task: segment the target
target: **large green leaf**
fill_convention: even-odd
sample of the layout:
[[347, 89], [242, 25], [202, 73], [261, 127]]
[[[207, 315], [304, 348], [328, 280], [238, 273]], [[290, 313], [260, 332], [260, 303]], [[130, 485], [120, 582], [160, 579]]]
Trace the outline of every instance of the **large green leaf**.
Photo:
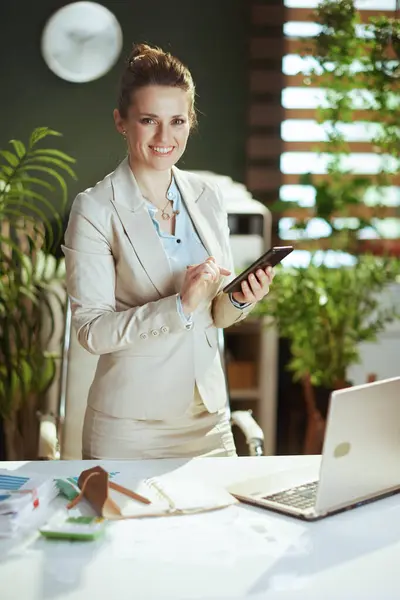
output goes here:
[[31, 135], [29, 142], [30, 149], [34, 146], [41, 140], [48, 136], [56, 136], [58, 137], [62, 135], [60, 132], [58, 132], [46, 127], [39, 127], [41, 128], [36, 128]]
[[56, 188], [53, 185], [46, 181], [42, 179], [28, 176], [29, 175], [24, 175], [22, 180], [22, 184], [25, 186], [29, 184], [30, 185], [34, 184], [40, 187], [43, 187], [52, 192], [54, 192]]
[[46, 155], [50, 156], [55, 157], [64, 161], [72, 163], [74, 163], [77, 161], [75, 159], [71, 157], [67, 154], [59, 150], [55, 149], [50, 149], [46, 148], [46, 149], [41, 148], [36, 150], [35, 150], [30, 153], [34, 156], [38, 156], [40, 157], [41, 155], [46, 156]]
[[[14, 171], [13, 172], [13, 168], [8, 165], [1, 164], [0, 167], [0, 178], [7, 182], [12, 175]], [[0, 187], [0, 195], [2, 191]]]
[[25, 172], [29, 173], [33, 171], [37, 171], [45, 173], [56, 180], [61, 188], [62, 194], [62, 209], [64, 209], [68, 199], [67, 192], [67, 186], [65, 181], [63, 177], [55, 170], [51, 168], [36, 164], [37, 165], [28, 164], [30, 165], [24, 165], [20, 167], [20, 172], [25, 173]]
[[23, 158], [26, 153], [26, 149], [24, 144], [21, 141], [12, 139], [11, 141], [10, 139], [10, 144], [13, 145], [13, 146], [18, 157], [19, 159]]
[[4, 150], [0, 150], [0, 155], [2, 155], [8, 162], [12, 167], [14, 167], [18, 166], [19, 162], [19, 158], [15, 156], [12, 152]]
[[76, 176], [74, 172], [70, 167], [70, 166], [60, 159], [48, 156], [34, 156], [34, 157], [26, 159], [25, 164], [26, 166], [33, 164], [34, 167], [40, 159], [40, 163], [41, 162], [52, 164], [67, 172], [73, 179], [76, 179]]

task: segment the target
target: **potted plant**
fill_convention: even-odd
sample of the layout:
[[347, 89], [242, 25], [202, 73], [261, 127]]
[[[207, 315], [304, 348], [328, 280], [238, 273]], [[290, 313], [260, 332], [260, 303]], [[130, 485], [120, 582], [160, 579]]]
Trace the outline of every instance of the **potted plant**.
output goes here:
[[[288, 341], [291, 356], [288, 366], [295, 380], [301, 382], [307, 415], [307, 424], [303, 449], [305, 453], [318, 453], [321, 449], [325, 424], [324, 411], [317, 401], [321, 389], [326, 390], [328, 398], [330, 390], [352, 384], [347, 379], [348, 368], [360, 360], [359, 343], [373, 341], [388, 323], [399, 316], [395, 306], [380, 308], [379, 297], [387, 286], [397, 281], [400, 275], [400, 263], [394, 256], [399, 250], [397, 240], [386, 239], [381, 219], [398, 217], [397, 208], [386, 205], [385, 198], [392, 185], [397, 183], [400, 170], [399, 96], [395, 92], [399, 83], [397, 76], [400, 68], [399, 43], [400, 23], [383, 17], [369, 20], [367, 37], [357, 37], [357, 28], [360, 22], [353, 0], [323, 0], [316, 9], [315, 16], [321, 27], [319, 35], [307, 42], [306, 53], [312, 56], [312, 68], [304, 72], [306, 84], [318, 78], [318, 85], [327, 90], [325, 103], [318, 109], [317, 119], [325, 127], [326, 139], [317, 149], [327, 157], [327, 179], [308, 172], [301, 177], [298, 183], [314, 187], [315, 205], [305, 209], [301, 202], [278, 202], [272, 207], [283, 216], [292, 218], [296, 246], [310, 251], [309, 265], [296, 268], [279, 267], [270, 294], [256, 309], [258, 315], [271, 317], [281, 336]], [[359, 176], [348, 166], [351, 147], [346, 139], [345, 124], [366, 118], [372, 124], [370, 137], [373, 151], [380, 163], [375, 176]], [[313, 218], [324, 222], [329, 233], [326, 237], [314, 240], [308, 236], [308, 228]]]
[[396, 260], [366, 256], [360, 257], [353, 266], [330, 267], [320, 263], [316, 255], [310, 259], [310, 264], [304, 267], [278, 268], [272, 289], [266, 300], [258, 304], [255, 310], [256, 315], [271, 318], [282, 337], [289, 341], [291, 357], [287, 367], [293, 373], [293, 380], [301, 383], [307, 414], [307, 427], [303, 451], [308, 454], [320, 452], [324, 431], [326, 407], [317, 401], [322, 397], [327, 402], [330, 391], [350, 385], [347, 375], [348, 367], [360, 361], [359, 343], [376, 341], [378, 335], [387, 324], [400, 316], [400, 311], [394, 306], [380, 307], [380, 294], [383, 288], [400, 278], [400, 262]]
[[54, 300], [64, 303], [66, 297], [58, 291], [64, 284], [64, 265], [62, 259], [56, 259], [50, 252], [55, 249], [62, 234], [62, 219], [67, 203], [67, 189], [64, 173], [75, 178], [75, 174], [70, 165], [74, 159], [57, 149], [42, 146], [41, 142], [50, 136], [59, 136], [59, 132], [44, 127], [33, 130], [27, 145], [18, 140], [11, 140], [9, 149], [1, 150], [0, 182], [0, 415], [7, 459], [37, 459], [39, 416], [45, 393], [54, 378], [56, 356], [46, 351], [54, 330]]

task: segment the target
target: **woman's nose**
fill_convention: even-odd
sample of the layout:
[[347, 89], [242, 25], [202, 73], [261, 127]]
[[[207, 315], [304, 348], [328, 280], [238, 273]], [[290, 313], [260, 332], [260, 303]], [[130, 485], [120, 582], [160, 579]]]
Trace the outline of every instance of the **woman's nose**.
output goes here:
[[160, 125], [159, 129], [158, 127], [156, 138], [159, 143], [168, 144], [169, 140], [169, 134], [168, 127]]

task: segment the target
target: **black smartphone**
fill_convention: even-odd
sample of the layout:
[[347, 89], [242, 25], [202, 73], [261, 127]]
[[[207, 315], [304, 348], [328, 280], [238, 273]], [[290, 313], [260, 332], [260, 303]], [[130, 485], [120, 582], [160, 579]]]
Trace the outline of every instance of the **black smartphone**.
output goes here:
[[223, 288], [223, 292], [228, 293], [238, 292], [242, 291], [241, 283], [246, 280], [251, 273], [255, 273], [259, 269], [265, 269], [269, 266], [273, 267], [279, 263], [289, 254], [294, 250], [293, 246], [277, 246], [270, 249], [228, 284]]

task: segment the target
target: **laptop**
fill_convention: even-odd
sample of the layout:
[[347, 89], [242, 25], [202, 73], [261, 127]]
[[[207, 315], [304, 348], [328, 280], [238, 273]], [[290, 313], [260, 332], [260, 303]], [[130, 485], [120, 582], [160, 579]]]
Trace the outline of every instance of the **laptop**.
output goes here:
[[240, 501], [279, 512], [291, 516], [312, 521], [400, 492], [400, 377], [397, 377], [335, 391], [331, 394], [321, 461], [316, 463], [314, 467], [283, 471], [255, 479], [242, 480], [227, 487], [228, 491]]

